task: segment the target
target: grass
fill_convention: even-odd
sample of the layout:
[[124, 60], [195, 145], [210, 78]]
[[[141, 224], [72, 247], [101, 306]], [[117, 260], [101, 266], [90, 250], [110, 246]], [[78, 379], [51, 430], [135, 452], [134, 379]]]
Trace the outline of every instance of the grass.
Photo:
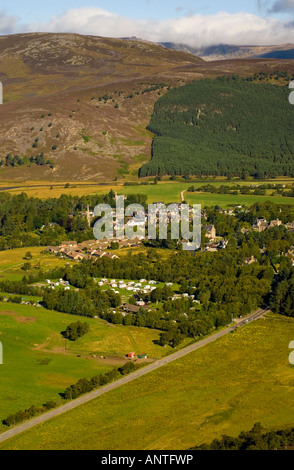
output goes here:
[[[199, 193], [192, 193], [184, 192], [184, 200], [190, 204], [200, 204], [203, 206], [213, 206], [218, 205], [222, 207], [226, 207], [232, 204], [249, 206], [257, 202], [263, 202], [269, 200], [275, 203], [292, 204], [294, 203], [294, 198], [288, 197], [273, 196], [243, 195]], [[181, 192], [187, 190], [192, 184], [195, 188], [201, 186], [205, 183], [193, 183], [171, 182], [162, 182], [155, 185], [126, 186], [122, 190], [116, 189], [121, 193], [125, 194], [138, 193], [147, 194], [147, 203], [157, 202], [172, 203], [181, 201]], [[218, 186], [222, 184], [230, 185], [234, 184], [231, 182], [216, 182], [211, 184]]]
[[143, 141], [137, 140], [133, 140], [122, 138], [120, 138], [120, 140], [124, 145], [129, 146], [142, 146], [146, 143]]
[[[112, 189], [120, 194], [131, 194], [138, 193], [147, 194], [147, 203], [159, 202], [170, 203], [181, 202], [181, 195], [182, 191], [186, 191], [190, 186], [199, 187], [207, 183], [203, 182], [190, 183], [192, 182], [162, 181], [157, 184], [141, 185], [141, 180], [137, 185], [131, 186], [125, 186], [121, 183], [109, 183], [101, 185], [92, 182], [86, 183], [79, 183], [67, 181], [63, 183], [42, 182], [36, 186], [36, 182], [28, 181], [26, 183], [4, 182], [0, 182], [0, 190], [2, 188], [13, 194], [19, 194], [24, 191], [29, 196], [43, 199], [51, 197], [58, 197], [62, 194], [77, 196], [96, 194], [105, 194]], [[294, 198], [275, 196], [241, 195], [198, 193], [192, 193], [184, 192], [185, 201], [191, 204], [195, 203], [210, 206], [219, 205], [222, 207], [226, 207], [232, 204], [240, 205], [244, 204], [249, 206], [257, 202], [263, 202], [269, 200], [275, 203], [294, 204]], [[133, 167], [120, 159], [119, 162], [121, 166], [119, 171], [124, 178]], [[215, 180], [210, 183], [216, 186], [225, 185], [233, 185], [234, 181]], [[293, 183], [292, 179], [276, 179], [274, 183], [285, 184]], [[260, 184], [265, 183], [262, 181], [255, 181], [241, 182], [235, 182], [241, 185]], [[69, 188], [64, 187], [66, 183], [70, 183]], [[53, 185], [53, 189], [49, 188]]]
[[185, 193], [184, 197], [186, 202], [190, 204], [201, 204], [202, 207], [207, 206], [213, 206], [217, 205], [221, 207], [227, 207], [233, 204], [240, 205], [244, 205], [249, 207], [257, 202], [263, 202], [270, 201], [277, 204], [294, 204], [294, 198], [289, 197], [271, 196], [245, 195], [214, 194], [204, 193]]
[[[143, 328], [132, 327], [120, 325], [111, 325], [99, 319], [93, 319], [50, 311], [43, 308], [5, 302], [0, 302], [0, 339], [3, 345], [3, 363], [0, 367], [0, 421], [10, 414], [34, 404], [38, 407], [50, 399], [62, 401], [58, 394], [69, 385], [76, 382], [80, 377], [90, 377], [125, 363], [128, 360], [124, 357], [128, 352], [133, 351], [137, 354], [146, 353], [149, 358], [158, 358], [167, 353], [171, 348], [162, 348], [153, 342], [159, 338], [159, 331]], [[90, 324], [90, 332], [75, 342], [66, 341], [61, 334], [69, 324], [78, 320], [85, 321]], [[106, 360], [99, 358], [105, 356]]]
[[208, 442], [224, 434], [236, 436], [241, 430], [249, 430], [255, 422], [260, 421], [267, 429], [293, 425], [294, 417], [293, 397], [294, 379], [294, 367], [288, 363], [288, 346], [294, 335], [294, 319], [269, 314], [266, 319], [259, 320], [187, 356], [63, 415], [3, 443], [0, 449], [89, 449], [112, 450], [145, 449], [166, 450], [187, 449], [197, 444]]
[[[40, 266], [47, 270], [56, 267], [60, 266], [64, 266], [68, 261], [57, 257], [49, 253], [41, 253], [44, 249], [44, 247], [26, 247], [24, 248], [19, 248], [10, 250], [0, 251], [0, 279], [17, 280], [21, 279], [26, 273], [21, 268], [25, 262], [29, 261], [32, 266], [32, 271], [36, 265], [40, 262]], [[32, 259], [27, 260], [23, 259], [25, 255], [28, 251], [32, 253]]]

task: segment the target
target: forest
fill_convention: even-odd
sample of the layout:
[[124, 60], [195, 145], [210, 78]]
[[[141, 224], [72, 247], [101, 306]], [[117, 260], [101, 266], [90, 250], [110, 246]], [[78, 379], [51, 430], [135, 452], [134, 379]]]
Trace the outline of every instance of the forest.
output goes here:
[[[0, 193], [0, 250], [16, 248], [23, 246], [37, 246], [58, 245], [61, 241], [70, 239], [80, 242], [86, 240], [93, 239], [93, 228], [89, 227], [87, 219], [80, 213], [86, 210], [88, 204], [93, 207], [101, 203], [109, 204], [111, 207], [115, 207], [115, 194], [111, 189], [108, 194], [100, 195], [76, 196], [62, 195], [58, 198], [49, 198], [45, 200], [28, 196], [24, 193], [17, 195], [12, 195], [7, 192]], [[127, 196], [126, 205], [134, 203], [141, 203], [145, 208], [147, 197], [143, 194], [131, 194]]]
[[151, 161], [143, 165], [138, 172], [140, 177], [160, 175], [192, 175], [203, 176], [208, 175], [264, 178], [289, 175], [294, 176], [294, 164], [293, 160], [294, 140], [292, 129], [293, 108], [288, 101], [289, 89], [285, 86], [280, 86], [270, 83], [258, 82], [234, 76], [196, 81], [184, 86], [172, 89], [157, 101], [148, 127], [155, 135], [153, 140]]

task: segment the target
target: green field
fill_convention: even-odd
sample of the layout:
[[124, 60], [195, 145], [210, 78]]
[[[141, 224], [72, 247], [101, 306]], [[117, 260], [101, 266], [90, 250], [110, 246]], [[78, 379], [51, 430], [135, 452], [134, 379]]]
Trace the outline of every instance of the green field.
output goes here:
[[235, 436], [242, 430], [249, 430], [255, 422], [259, 421], [268, 429], [293, 425], [294, 417], [294, 368], [288, 361], [289, 343], [294, 337], [294, 319], [269, 314], [266, 319], [259, 320], [175, 362], [130, 383], [59, 417], [41, 425], [2, 444], [0, 449], [100, 449], [104, 450], [125, 449], [156, 449], [164, 450], [187, 449], [197, 444], [208, 442], [224, 433]]
[[[184, 182], [164, 180], [155, 185], [154, 184], [144, 185], [138, 184], [131, 186], [124, 186], [118, 183], [110, 183], [106, 185], [96, 185], [84, 183], [77, 185], [73, 183], [69, 188], [65, 188], [63, 184], [53, 184], [53, 189], [50, 189], [51, 184], [47, 183], [40, 187], [32, 186], [37, 183], [29, 182], [26, 184], [18, 184], [14, 183], [14, 188], [7, 191], [14, 195], [24, 192], [30, 197], [37, 197], [43, 199], [51, 197], [58, 197], [62, 194], [78, 196], [97, 194], [106, 194], [112, 189], [119, 194], [129, 195], [127, 194], [141, 193], [146, 195], [148, 203], [158, 202], [171, 203], [181, 202], [181, 195], [182, 191], [186, 191], [192, 185], [196, 188], [202, 186], [207, 183], [206, 181], [188, 182]], [[184, 197], [187, 202], [192, 203], [202, 204], [202, 206], [212, 206], [219, 205], [223, 208], [233, 204], [250, 206], [256, 202], [264, 202], [269, 200], [275, 203], [294, 204], [294, 198], [290, 198], [278, 196], [243, 195], [218, 194], [200, 193], [189, 193], [185, 192]], [[213, 180], [209, 180], [209, 184], [216, 186], [225, 185], [231, 186], [235, 184], [246, 185], [259, 185], [270, 182], [278, 184], [292, 184], [294, 180], [290, 178], [278, 178], [274, 180], [262, 181], [230, 181], [218, 179]], [[9, 187], [7, 183], [0, 182], [0, 188]], [[271, 189], [268, 193], [272, 193]]]
[[[51, 253], [42, 253], [45, 247], [26, 247], [22, 248], [18, 248], [9, 250], [0, 251], [0, 279], [11, 280], [17, 280], [21, 279], [25, 275], [25, 271], [21, 269], [24, 263], [28, 261], [31, 263], [33, 272], [35, 266], [37, 266], [40, 262], [40, 267], [47, 270], [56, 267], [61, 266], [65, 266], [68, 260], [59, 258]], [[31, 252], [33, 258], [28, 260], [24, 259], [24, 257], [27, 252]]]
[[[120, 325], [111, 325], [99, 319], [93, 319], [50, 311], [43, 308], [5, 302], [0, 302], [0, 340], [3, 345], [3, 363], [0, 367], [0, 422], [10, 414], [26, 408], [33, 404], [39, 406], [50, 399], [61, 402], [59, 395], [66, 387], [81, 378], [93, 376], [125, 363], [128, 360], [124, 357], [128, 352], [133, 351], [137, 354], [146, 353], [150, 359], [157, 358], [169, 352], [171, 348], [163, 348], [152, 342], [159, 338], [159, 331], [143, 328], [132, 327]], [[75, 342], [65, 340], [61, 334], [69, 324], [78, 320], [85, 321], [90, 324], [90, 332]], [[107, 358], [101, 360], [100, 355]], [[4, 429], [1, 424], [0, 429]]]
[[289, 197], [271, 196], [249, 195], [240, 195], [221, 194], [199, 193], [185, 193], [185, 201], [191, 205], [194, 204], [201, 204], [202, 207], [208, 206], [208, 207], [217, 205], [223, 208], [236, 204], [237, 205], [244, 205], [249, 207], [255, 203], [259, 202], [260, 203], [268, 201], [278, 204], [294, 204], [294, 198]]
[[[269, 200], [274, 203], [293, 204], [294, 202], [294, 198], [289, 197], [273, 196], [268, 195], [264, 196], [256, 195], [244, 195], [240, 194], [236, 195], [228, 194], [193, 193], [192, 193], [184, 192], [184, 200], [190, 204], [200, 204], [203, 206], [213, 206], [218, 205], [224, 208], [234, 204], [250, 206], [257, 202], [264, 202]], [[147, 202], [150, 203], [156, 202], [173, 203], [181, 202], [181, 195], [182, 191], [186, 191], [192, 185], [196, 188], [204, 185], [205, 183], [195, 182], [197, 183], [168, 182], [161, 182], [155, 185], [149, 185], [127, 186], [122, 189], [116, 189], [121, 194], [141, 193], [147, 195]], [[221, 185], [233, 186], [234, 182], [222, 182], [216, 181], [209, 184], [219, 187]], [[256, 183], [250, 182], [251, 183], [237, 182], [241, 185], [258, 184], [263, 184], [260, 182]]]

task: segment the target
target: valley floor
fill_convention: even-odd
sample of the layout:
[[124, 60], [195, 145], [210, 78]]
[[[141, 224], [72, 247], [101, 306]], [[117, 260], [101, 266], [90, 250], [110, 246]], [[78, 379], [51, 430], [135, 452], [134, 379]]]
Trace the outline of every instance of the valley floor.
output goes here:
[[223, 434], [236, 435], [242, 430], [249, 430], [257, 420], [267, 428], [288, 426], [293, 424], [293, 367], [288, 360], [289, 351], [288, 346], [294, 335], [294, 320], [271, 314], [238, 330], [213, 343], [135, 381], [130, 383], [61, 416], [3, 443], [0, 449], [97, 449], [101, 450], [128, 449], [167, 449], [171, 450], [186, 449], [221, 436]]

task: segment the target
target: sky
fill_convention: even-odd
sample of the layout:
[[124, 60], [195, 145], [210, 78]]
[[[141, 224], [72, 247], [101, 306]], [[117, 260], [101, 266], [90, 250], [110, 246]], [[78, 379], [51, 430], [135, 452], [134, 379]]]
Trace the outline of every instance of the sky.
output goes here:
[[258, 44], [263, 45], [294, 43], [294, 0], [242, 0], [238, 1], [228, 0], [94, 0], [50, 0], [46, 2], [34, 0], [2, 0], [0, 7], [0, 35], [33, 32], [68, 32], [113, 37], [127, 37], [136, 36], [143, 39], [158, 42], [163, 42], [167, 41], [185, 43], [191, 46], [199, 47], [217, 44], [254, 45]]

